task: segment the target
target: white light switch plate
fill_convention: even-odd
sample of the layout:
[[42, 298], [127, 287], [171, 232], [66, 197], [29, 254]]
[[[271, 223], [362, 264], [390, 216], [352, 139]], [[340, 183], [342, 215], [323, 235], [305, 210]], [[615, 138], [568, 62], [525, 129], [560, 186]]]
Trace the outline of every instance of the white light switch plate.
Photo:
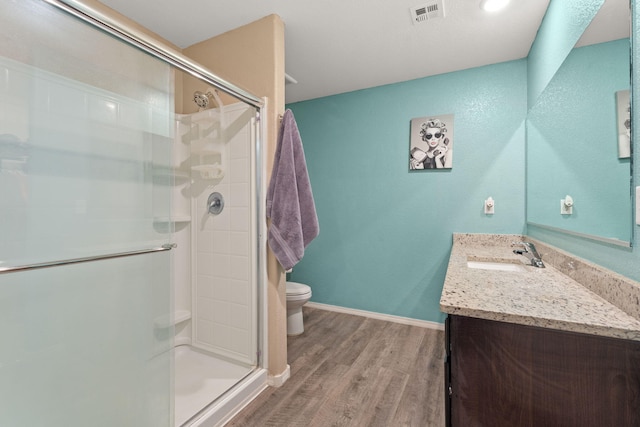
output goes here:
[[491, 206], [489, 206], [488, 201], [489, 200], [485, 200], [484, 207], [484, 213], [488, 215], [493, 215], [495, 212], [495, 201], [492, 200], [491, 202]]
[[560, 202], [561, 206], [560, 213], [563, 215], [572, 215], [572, 206], [567, 207], [565, 204], [565, 200], [561, 198]]

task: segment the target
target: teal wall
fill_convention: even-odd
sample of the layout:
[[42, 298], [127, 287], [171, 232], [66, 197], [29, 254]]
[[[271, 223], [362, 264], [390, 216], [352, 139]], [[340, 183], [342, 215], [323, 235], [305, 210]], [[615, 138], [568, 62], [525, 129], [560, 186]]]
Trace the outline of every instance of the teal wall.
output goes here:
[[[627, 241], [631, 240], [631, 201], [629, 196], [630, 158], [618, 159], [616, 99], [615, 92], [629, 89], [629, 39], [614, 41], [573, 49], [529, 113], [527, 121], [527, 221]], [[560, 202], [569, 193], [576, 203], [572, 215], [560, 215]], [[602, 221], [615, 215], [615, 221]]]
[[[307, 249], [305, 256], [288, 279], [308, 283], [313, 289], [312, 301], [351, 308], [440, 322], [444, 317], [438, 306], [449, 254], [453, 232], [500, 233], [523, 233], [525, 229], [525, 119], [528, 105], [533, 105], [554, 75], [603, 0], [552, 0], [528, 59], [499, 64], [287, 105], [294, 112], [303, 140], [320, 223], [320, 234]], [[452, 170], [408, 171], [409, 126], [411, 118], [455, 113], [454, 161]], [[638, 251], [547, 231], [529, 226], [526, 233], [640, 281], [640, 261]], [[640, 21], [634, 1], [633, 59], [640, 62]], [[482, 213], [483, 200], [489, 196], [496, 200], [496, 214], [488, 217]], [[633, 84], [640, 85], [640, 71], [634, 70], [632, 78]], [[633, 120], [640, 124], [640, 106], [635, 105]], [[636, 167], [635, 178], [639, 183], [640, 173]], [[634, 150], [634, 162], [638, 161], [638, 150]], [[635, 131], [634, 146], [639, 137]]]
[[[640, 280], [640, 252], [638, 248], [640, 227], [633, 225], [634, 233], [632, 249], [609, 245], [590, 240], [552, 232], [531, 226], [527, 230], [527, 234], [601, 265], [635, 280]], [[640, 62], [640, 15], [638, 8], [640, 1], [632, 0], [632, 61], [636, 63]], [[638, 147], [640, 135], [635, 124], [640, 123], [640, 107], [637, 97], [632, 100], [632, 141], [632, 161], [636, 166], [640, 160]], [[640, 70], [636, 66], [632, 71], [631, 79], [633, 88], [640, 88]], [[634, 166], [632, 175], [635, 185], [640, 184], [640, 168]], [[613, 221], [622, 221], [618, 217], [609, 219]], [[529, 63], [533, 60], [530, 56]]]
[[[303, 141], [320, 224], [320, 234], [307, 249], [304, 258], [294, 269], [289, 279], [309, 284], [313, 293], [312, 301], [328, 304], [438, 322], [444, 318], [438, 307], [454, 232], [523, 233], [525, 220], [524, 203], [524, 121], [527, 109], [526, 60], [519, 60], [489, 66], [291, 104]], [[408, 171], [410, 120], [415, 117], [454, 113], [453, 169]], [[496, 200], [496, 212], [492, 217], [483, 214], [483, 201], [490, 195]]]
[[590, 22], [604, 2], [604, 0], [551, 0], [544, 18], [528, 56], [528, 105], [532, 106], [551, 80]]

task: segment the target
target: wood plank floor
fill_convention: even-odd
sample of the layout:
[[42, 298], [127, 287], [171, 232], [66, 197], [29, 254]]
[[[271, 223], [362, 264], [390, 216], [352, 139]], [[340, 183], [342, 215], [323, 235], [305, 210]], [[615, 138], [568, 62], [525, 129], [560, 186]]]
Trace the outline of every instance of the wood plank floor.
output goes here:
[[325, 427], [329, 426], [386, 427], [406, 426], [425, 427], [444, 427], [444, 332], [435, 330], [307, 307], [303, 307], [305, 331], [302, 335], [288, 338], [288, 362], [291, 367], [291, 378], [280, 388], [268, 388], [229, 422], [227, 426]]

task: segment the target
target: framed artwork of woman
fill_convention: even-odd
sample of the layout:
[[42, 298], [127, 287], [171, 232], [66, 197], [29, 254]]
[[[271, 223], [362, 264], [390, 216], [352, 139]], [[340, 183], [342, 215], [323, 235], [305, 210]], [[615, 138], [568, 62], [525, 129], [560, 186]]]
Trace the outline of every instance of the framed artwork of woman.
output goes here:
[[452, 168], [453, 156], [453, 114], [444, 114], [446, 115], [430, 116], [411, 119], [411, 128], [409, 162], [409, 169], [414, 170], [437, 169], [448, 169]]

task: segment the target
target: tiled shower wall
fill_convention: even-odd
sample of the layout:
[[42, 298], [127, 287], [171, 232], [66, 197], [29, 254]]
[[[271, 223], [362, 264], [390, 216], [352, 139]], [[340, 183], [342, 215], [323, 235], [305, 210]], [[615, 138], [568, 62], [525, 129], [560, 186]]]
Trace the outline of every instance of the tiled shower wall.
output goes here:
[[[193, 345], [206, 350], [250, 364], [255, 363], [256, 340], [256, 306], [254, 262], [255, 236], [252, 230], [252, 177], [251, 173], [254, 109], [243, 104], [234, 104], [226, 107], [219, 129], [212, 133], [207, 146], [220, 150], [220, 164], [225, 175], [220, 179], [203, 179], [193, 172], [193, 198], [192, 211], [193, 223], [192, 244], [194, 259], [192, 270], [193, 284], [192, 290], [193, 306]], [[223, 194], [225, 204], [222, 212], [218, 215], [207, 214], [207, 198], [213, 191]], [[207, 125], [200, 123], [201, 127], [212, 129], [212, 124]], [[218, 138], [222, 138], [225, 142], [221, 145]]]

